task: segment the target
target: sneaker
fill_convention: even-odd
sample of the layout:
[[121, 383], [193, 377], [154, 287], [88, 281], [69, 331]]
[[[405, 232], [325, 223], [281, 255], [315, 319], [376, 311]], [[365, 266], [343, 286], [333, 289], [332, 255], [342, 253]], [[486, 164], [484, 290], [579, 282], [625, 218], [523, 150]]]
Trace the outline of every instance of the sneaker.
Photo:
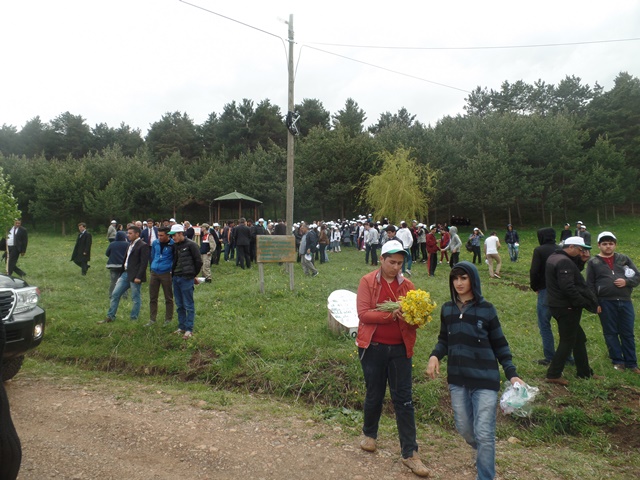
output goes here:
[[156, 322], [154, 321], [150, 321], [143, 326], [148, 327], [150, 327], [154, 325], [155, 325]]
[[181, 335], [185, 333], [185, 331], [181, 329], [178, 329], [174, 331], [173, 334]]
[[412, 275], [412, 274], [411, 270], [406, 270], [406, 274], [411, 277]]
[[183, 336], [183, 339], [186, 340], [187, 340], [193, 336], [193, 333], [190, 331], [186, 331]]
[[640, 368], [637, 367], [629, 369], [630, 372], [631, 370], [631, 372], [636, 374], [640, 374]]
[[109, 318], [111, 317], [106, 317], [106, 318], [102, 320], [97, 322], [97, 324], [102, 324], [114, 322], [114, 319]]
[[370, 452], [375, 452], [377, 447], [376, 446], [376, 439], [369, 437], [365, 436], [361, 442], [360, 443], [360, 448], [365, 451]]
[[622, 364], [614, 364], [613, 367], [614, 369], [619, 371], [623, 371], [625, 370], [625, 366]]
[[172, 322], [172, 320], [165, 320], [164, 322], [164, 326], [167, 326], [171, 324]]
[[319, 272], [320, 271], [315, 271], [317, 272], [313, 273], [312, 277], [314, 277], [318, 276]]
[[500, 279], [501, 278], [498, 274], [494, 274], [494, 277]]
[[536, 363], [539, 365], [547, 366], [551, 364], [551, 360], [545, 359], [541, 359], [536, 361]]
[[403, 458], [402, 463], [412, 471], [415, 475], [422, 477], [429, 477], [430, 473], [426, 466], [423, 464], [418, 455], [417, 452], [414, 452], [413, 456], [408, 458]]

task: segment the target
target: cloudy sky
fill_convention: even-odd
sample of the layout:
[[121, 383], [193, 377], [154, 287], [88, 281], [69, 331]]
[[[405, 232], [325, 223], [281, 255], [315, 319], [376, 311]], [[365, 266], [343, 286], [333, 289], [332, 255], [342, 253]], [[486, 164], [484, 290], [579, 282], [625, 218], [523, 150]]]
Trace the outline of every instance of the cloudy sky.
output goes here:
[[[621, 70], [640, 77], [640, 41], [602, 42], [640, 37], [640, 1], [543, 0], [533, 1], [432, 1], [326, 0], [322, 2], [275, 0], [189, 0], [190, 3], [254, 27], [243, 25], [177, 0], [13, 0], [0, 3], [0, 39], [3, 67], [0, 76], [0, 123], [19, 127], [38, 114], [45, 123], [66, 111], [84, 117], [90, 126], [104, 122], [115, 128], [122, 122], [145, 131], [166, 112], [184, 111], [199, 125], [213, 112], [220, 113], [226, 103], [247, 98], [257, 103], [266, 98], [286, 112], [287, 100], [286, 20], [293, 14], [296, 72], [295, 102], [317, 97], [332, 114], [343, 107], [347, 98], [352, 97], [367, 114], [367, 124], [375, 123], [381, 113], [406, 107], [420, 122], [433, 124], [444, 116], [462, 113], [467, 93], [478, 86], [498, 89], [503, 81], [532, 83], [539, 79], [555, 85], [567, 75], [576, 75], [592, 87], [597, 80], [608, 91]], [[519, 48], [477, 48], [569, 43], [574, 45]], [[414, 48], [360, 48], [355, 46], [410, 47]]]

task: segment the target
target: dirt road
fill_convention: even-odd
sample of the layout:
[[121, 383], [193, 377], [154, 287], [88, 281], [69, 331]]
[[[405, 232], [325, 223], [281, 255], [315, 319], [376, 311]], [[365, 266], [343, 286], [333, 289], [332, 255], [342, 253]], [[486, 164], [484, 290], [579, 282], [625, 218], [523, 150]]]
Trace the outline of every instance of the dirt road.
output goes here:
[[[257, 402], [274, 403], [270, 400], [253, 399], [248, 407], [233, 400], [228, 407], [212, 408], [211, 404], [190, 395], [164, 391], [156, 386], [128, 381], [117, 382], [100, 379], [89, 381], [70, 378], [40, 377], [22, 373], [6, 384], [13, 418], [23, 444], [23, 460], [19, 480], [63, 479], [78, 480], [92, 479], [137, 480], [160, 479], [321, 479], [418, 479], [400, 463], [396, 437], [380, 439], [381, 447], [375, 454], [368, 454], [358, 449], [358, 439], [337, 427], [316, 421], [300, 412], [282, 413], [283, 405], [265, 408]], [[460, 461], [434, 470], [433, 478], [473, 479], [474, 474], [469, 467], [470, 452], [461, 450]]]

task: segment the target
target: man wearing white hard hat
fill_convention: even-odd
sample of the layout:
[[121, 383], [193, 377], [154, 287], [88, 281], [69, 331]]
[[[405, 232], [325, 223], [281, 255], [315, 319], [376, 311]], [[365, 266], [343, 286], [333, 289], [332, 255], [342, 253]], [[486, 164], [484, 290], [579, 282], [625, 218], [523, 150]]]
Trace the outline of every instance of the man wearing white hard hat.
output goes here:
[[634, 333], [635, 312], [631, 299], [632, 289], [640, 284], [640, 274], [637, 268], [629, 257], [616, 252], [617, 238], [612, 232], [604, 231], [597, 238], [599, 254], [592, 258], [587, 265], [587, 283], [598, 299], [598, 305], [597, 309], [609, 355], [615, 369], [621, 371], [626, 370], [640, 375], [637, 360]]
[[547, 291], [547, 304], [552, 315], [557, 320], [559, 336], [559, 344], [547, 371], [546, 382], [566, 386], [569, 382], [562, 375], [566, 362], [573, 351], [577, 377], [586, 379], [594, 376], [589, 364], [586, 346], [587, 338], [580, 324], [583, 307], [595, 313], [597, 306], [597, 301], [596, 297], [587, 285], [581, 273], [585, 263], [589, 258], [591, 246], [586, 245], [582, 237], [572, 236], [565, 240], [562, 248], [548, 257], [545, 268], [545, 276]]

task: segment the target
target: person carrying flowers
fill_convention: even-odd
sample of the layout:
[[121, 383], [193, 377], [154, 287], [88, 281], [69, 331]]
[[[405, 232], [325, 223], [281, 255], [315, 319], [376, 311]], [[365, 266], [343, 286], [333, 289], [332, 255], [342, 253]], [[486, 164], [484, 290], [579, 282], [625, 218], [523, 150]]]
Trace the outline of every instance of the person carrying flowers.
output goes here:
[[[388, 240], [381, 249], [380, 268], [364, 275], [360, 281], [357, 294], [357, 307], [359, 324], [356, 342], [366, 385], [366, 394], [364, 404], [364, 424], [362, 429], [364, 436], [360, 444], [361, 448], [368, 452], [373, 452], [377, 449], [376, 443], [379, 421], [388, 382], [394, 407], [402, 455], [402, 462], [415, 474], [422, 477], [429, 477], [429, 471], [419, 458], [412, 395], [412, 359], [418, 321], [413, 325], [406, 322], [402, 306], [395, 304], [415, 290], [414, 284], [400, 273], [407, 251], [398, 240]], [[393, 302], [392, 311], [385, 311], [381, 306], [387, 302]], [[412, 311], [412, 319], [429, 317]]]

